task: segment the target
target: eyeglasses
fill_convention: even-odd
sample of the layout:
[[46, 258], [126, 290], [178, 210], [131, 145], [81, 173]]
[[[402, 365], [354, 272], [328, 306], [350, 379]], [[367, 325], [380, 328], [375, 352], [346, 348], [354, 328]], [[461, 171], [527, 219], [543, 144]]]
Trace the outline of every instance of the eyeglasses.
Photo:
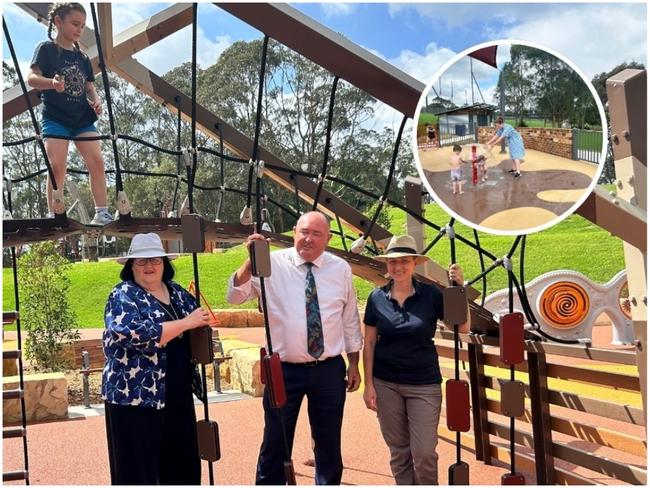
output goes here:
[[134, 264], [137, 266], [145, 266], [147, 262], [149, 262], [153, 265], [158, 265], [162, 264], [164, 258], [160, 257], [152, 257], [150, 258], [138, 258], [134, 259]]

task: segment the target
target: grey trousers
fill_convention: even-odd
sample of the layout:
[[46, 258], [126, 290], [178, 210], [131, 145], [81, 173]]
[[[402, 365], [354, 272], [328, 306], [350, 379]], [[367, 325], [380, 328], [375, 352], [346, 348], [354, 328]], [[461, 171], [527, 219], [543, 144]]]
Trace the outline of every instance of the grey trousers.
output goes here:
[[377, 396], [377, 413], [381, 431], [391, 453], [390, 467], [397, 485], [438, 485], [438, 456], [436, 452], [438, 437], [437, 433], [442, 401], [441, 385], [406, 385], [393, 383], [374, 378], [374, 384]]

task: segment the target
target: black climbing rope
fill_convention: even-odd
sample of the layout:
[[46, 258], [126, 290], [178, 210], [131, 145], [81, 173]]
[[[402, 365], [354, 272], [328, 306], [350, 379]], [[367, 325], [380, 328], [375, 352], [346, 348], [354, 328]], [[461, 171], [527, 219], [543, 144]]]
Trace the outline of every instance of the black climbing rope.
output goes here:
[[171, 209], [171, 215], [175, 216], [178, 197], [178, 192], [180, 187], [181, 179], [180, 177], [182, 164], [181, 147], [182, 142], [181, 137], [181, 123], [182, 117], [181, 104], [181, 100], [180, 96], [176, 96], [174, 100], [176, 104], [177, 111], [176, 124], [176, 149], [179, 153], [176, 157], [177, 165], [176, 169], [177, 177], [174, 188]]
[[119, 159], [119, 154], [117, 144], [117, 135], [113, 113], [109, 79], [106, 68], [98, 22], [96, 13], [95, 4], [91, 2], [90, 7], [93, 20], [94, 29], [96, 44], [98, 52], [99, 66], [101, 72], [106, 101], [110, 130], [110, 136], [115, 167], [116, 194], [119, 202], [120, 198], [120, 192], [124, 192]]
[[379, 199], [377, 207], [371, 220], [366, 230], [360, 239], [356, 241], [351, 248], [352, 252], [360, 253], [365, 246], [365, 243], [371, 233], [374, 226], [383, 208], [387, 201], [388, 195], [393, 178], [395, 168], [399, 151], [400, 143], [402, 138], [402, 134], [408, 117], [404, 116], [400, 125], [394, 146], [392, 158], [383, 193]]
[[[247, 207], [250, 208], [253, 172], [256, 177], [256, 189], [255, 193], [256, 201], [255, 228], [258, 233], [262, 228], [262, 181], [264, 169], [264, 161], [258, 161], [259, 138], [261, 127], [262, 100], [266, 67], [266, 61], [269, 37], [265, 35], [263, 45], [259, 78], [259, 86], [257, 104], [255, 132], [253, 142], [249, 175], [249, 186]], [[296, 485], [295, 475], [289, 443], [282, 407], [278, 406], [278, 415], [282, 432], [285, 461], [284, 465], [286, 482], [291, 485]], [[264, 277], [259, 275], [260, 291], [260, 299], [264, 321], [268, 357], [273, 356], [273, 349], [268, 316], [268, 309]], [[267, 387], [274, 388], [279, 385], [273, 384], [273, 378], [267, 377]]]
[[329, 156], [334, 109], [334, 105], [337, 86], [338, 85], [339, 77], [335, 76], [332, 85], [330, 97], [326, 133], [326, 141], [324, 151], [323, 163], [321, 172], [318, 178], [318, 183], [312, 207], [312, 210], [316, 210], [317, 208], [323, 186], [327, 172]]

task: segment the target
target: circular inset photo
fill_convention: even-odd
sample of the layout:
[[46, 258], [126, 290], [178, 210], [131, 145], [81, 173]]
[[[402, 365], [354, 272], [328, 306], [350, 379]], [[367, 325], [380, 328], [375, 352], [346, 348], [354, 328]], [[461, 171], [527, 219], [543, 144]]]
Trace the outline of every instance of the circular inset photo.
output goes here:
[[527, 234], [548, 228], [569, 215], [585, 200], [597, 182], [603, 167], [608, 136], [604, 109], [593, 86], [573, 63], [552, 50], [522, 41], [499, 41], [476, 46], [456, 56], [439, 71], [423, 93], [414, 118], [418, 129], [413, 133], [416, 162], [422, 179], [435, 201], [461, 222], [482, 231], [505, 235]]

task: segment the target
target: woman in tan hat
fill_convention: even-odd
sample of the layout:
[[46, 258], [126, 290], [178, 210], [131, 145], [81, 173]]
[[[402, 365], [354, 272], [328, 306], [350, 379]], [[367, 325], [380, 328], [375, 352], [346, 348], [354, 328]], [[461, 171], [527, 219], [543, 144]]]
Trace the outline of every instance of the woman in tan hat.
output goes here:
[[[443, 318], [442, 294], [435, 285], [423, 283], [414, 279], [415, 267], [430, 258], [417, 253], [414, 239], [407, 235], [392, 237], [384, 255], [374, 258], [385, 263], [390, 280], [386, 286], [375, 289], [369, 296], [364, 317], [365, 329], [363, 360], [365, 379], [364, 400], [368, 408], [377, 412], [380, 428], [391, 455], [390, 465], [396, 484], [420, 484], [433, 485], [438, 483], [436, 444], [438, 424], [442, 399], [441, 386], [442, 380], [437, 353], [433, 340], [438, 320]], [[449, 267], [449, 280], [463, 283], [463, 271], [456, 263]], [[459, 326], [459, 332], [469, 331], [469, 322]]]
[[174, 269], [170, 262], [176, 255], [166, 253], [157, 233], [134, 235], [127, 256], [116, 259], [123, 267], [120, 276], [122, 280], [111, 292], [106, 306], [103, 345], [106, 360], [102, 380], [102, 396], [104, 400], [111, 479], [112, 484], [146, 485], [167, 484], [183, 485], [200, 484], [201, 477], [196, 432], [196, 421], [192, 392], [202, 398], [201, 383], [195, 365], [191, 362], [189, 336], [185, 331], [210, 324], [208, 312], [199, 307], [191, 294], [173, 281]]

